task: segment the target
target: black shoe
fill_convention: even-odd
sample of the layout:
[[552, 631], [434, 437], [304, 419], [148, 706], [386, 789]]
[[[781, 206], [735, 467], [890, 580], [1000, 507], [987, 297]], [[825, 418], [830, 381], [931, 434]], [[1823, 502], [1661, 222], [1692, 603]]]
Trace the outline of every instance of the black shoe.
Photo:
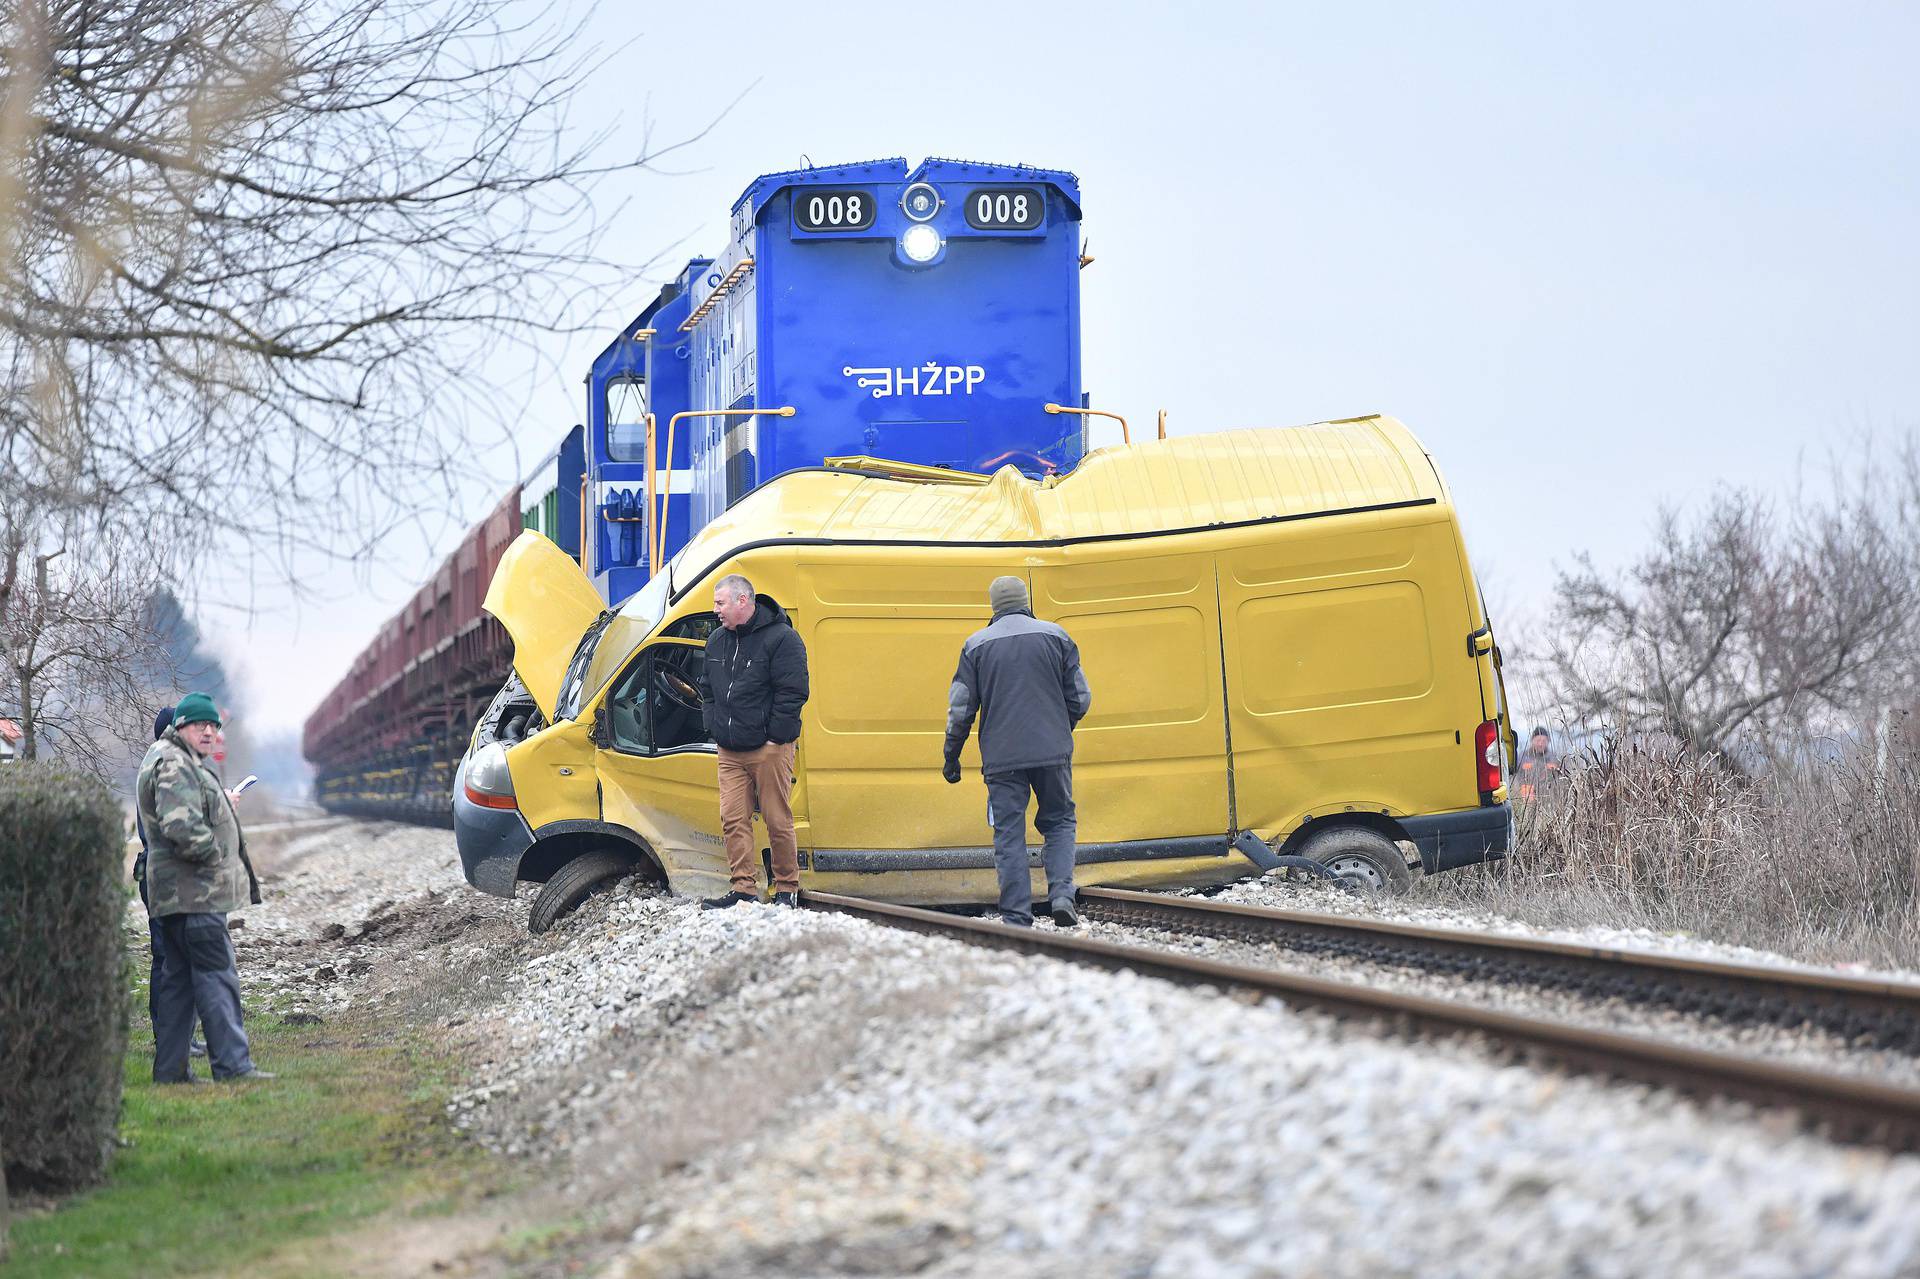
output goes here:
[[182, 1078], [161, 1080], [157, 1078], [154, 1082], [158, 1084], [171, 1086], [176, 1085], [205, 1085], [212, 1081], [202, 1077], [189, 1075]]
[[207, 1055], [207, 1048], [204, 1042], [198, 1040], [194, 1040], [190, 1043], [189, 1052], [189, 1057], [205, 1058]]
[[276, 1074], [254, 1068], [238, 1074], [222, 1077], [217, 1082], [223, 1083], [257, 1081], [268, 1081], [277, 1078]]
[[755, 903], [761, 899], [756, 895], [735, 890], [719, 897], [704, 899], [701, 904], [701, 910], [714, 910], [727, 909], [743, 903]]
[[1009, 915], [1002, 915], [1000, 922], [1010, 927], [1023, 928], [1030, 928], [1034, 925], [1032, 919]]
[[773, 897], [773, 904], [778, 907], [793, 908], [798, 908], [798, 892], [776, 892]]
[[1050, 913], [1056, 926], [1062, 928], [1078, 926], [1079, 918], [1074, 903], [1070, 899], [1062, 898], [1052, 901], [1050, 908]]

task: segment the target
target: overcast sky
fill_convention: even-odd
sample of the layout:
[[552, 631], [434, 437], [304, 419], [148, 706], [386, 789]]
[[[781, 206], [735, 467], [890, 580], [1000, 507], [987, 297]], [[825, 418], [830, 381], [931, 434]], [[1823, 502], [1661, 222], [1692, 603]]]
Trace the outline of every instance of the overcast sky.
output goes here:
[[[641, 261], [678, 243], [680, 259], [722, 247], [730, 204], [763, 171], [893, 155], [1030, 163], [1078, 173], [1093, 264], [1083, 275], [1084, 380], [1096, 403], [1147, 423], [1164, 406], [1176, 433], [1387, 412], [1404, 419], [1435, 455], [1452, 487], [1497, 618], [1541, 614], [1556, 566], [1583, 549], [1617, 564], [1640, 548], [1657, 505], [1697, 501], [1719, 483], [1785, 489], [1801, 461], [1920, 425], [1920, 6], [1901, 4], [1475, 5], [1214, 5], [1177, 12], [1170, 6], [898, 3], [729, 7], [723, 27], [692, 6], [604, 4], [591, 29], [616, 59], [581, 90], [582, 111], [667, 140], [699, 132], [743, 89], [746, 96], [663, 175], [638, 176], [607, 193], [626, 202], [615, 251]], [[296, 727], [376, 630], [530, 461], [580, 416], [586, 361], [657, 290], [660, 277], [636, 280], [590, 338], [552, 344], [548, 370], [529, 376], [516, 450], [487, 455], [488, 480], [387, 547], [380, 564], [307, 583], [321, 602], [282, 607], [260, 586], [250, 622], [209, 619], [236, 667], [258, 731]]]

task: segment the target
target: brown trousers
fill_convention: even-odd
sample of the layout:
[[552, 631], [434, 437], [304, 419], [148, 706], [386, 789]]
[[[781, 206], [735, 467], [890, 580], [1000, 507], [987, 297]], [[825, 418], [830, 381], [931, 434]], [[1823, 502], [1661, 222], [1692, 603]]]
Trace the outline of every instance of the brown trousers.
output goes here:
[[798, 891], [797, 843], [791, 801], [796, 743], [776, 744], [770, 742], [750, 752], [718, 748], [719, 797], [724, 839], [733, 890], [758, 895], [752, 820], [756, 806], [765, 820], [769, 836], [774, 892]]

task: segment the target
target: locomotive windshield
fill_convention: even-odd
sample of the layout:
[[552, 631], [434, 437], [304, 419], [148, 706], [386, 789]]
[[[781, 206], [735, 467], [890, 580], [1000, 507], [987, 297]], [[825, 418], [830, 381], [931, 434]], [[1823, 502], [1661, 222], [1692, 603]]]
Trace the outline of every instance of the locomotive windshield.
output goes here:
[[646, 462], [646, 417], [648, 410], [647, 388], [644, 381], [636, 378], [622, 378], [609, 383], [606, 393], [607, 449], [609, 460], [616, 462]]

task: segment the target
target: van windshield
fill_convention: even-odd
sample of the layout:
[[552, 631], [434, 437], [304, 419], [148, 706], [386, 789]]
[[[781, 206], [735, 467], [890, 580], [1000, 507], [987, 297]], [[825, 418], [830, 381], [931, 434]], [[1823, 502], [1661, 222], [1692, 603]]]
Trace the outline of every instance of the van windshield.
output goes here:
[[681, 557], [677, 555], [666, 564], [667, 571], [654, 575], [645, 586], [614, 610], [604, 611], [583, 636], [564, 675], [556, 702], [555, 719], [577, 719], [582, 706], [597, 693], [657, 626], [667, 610], [671, 586], [671, 570]]
[[564, 674], [556, 700], [554, 717], [556, 721], [572, 719], [577, 715], [586, 674], [602, 635], [617, 615], [611, 611], [603, 611], [582, 636]]

